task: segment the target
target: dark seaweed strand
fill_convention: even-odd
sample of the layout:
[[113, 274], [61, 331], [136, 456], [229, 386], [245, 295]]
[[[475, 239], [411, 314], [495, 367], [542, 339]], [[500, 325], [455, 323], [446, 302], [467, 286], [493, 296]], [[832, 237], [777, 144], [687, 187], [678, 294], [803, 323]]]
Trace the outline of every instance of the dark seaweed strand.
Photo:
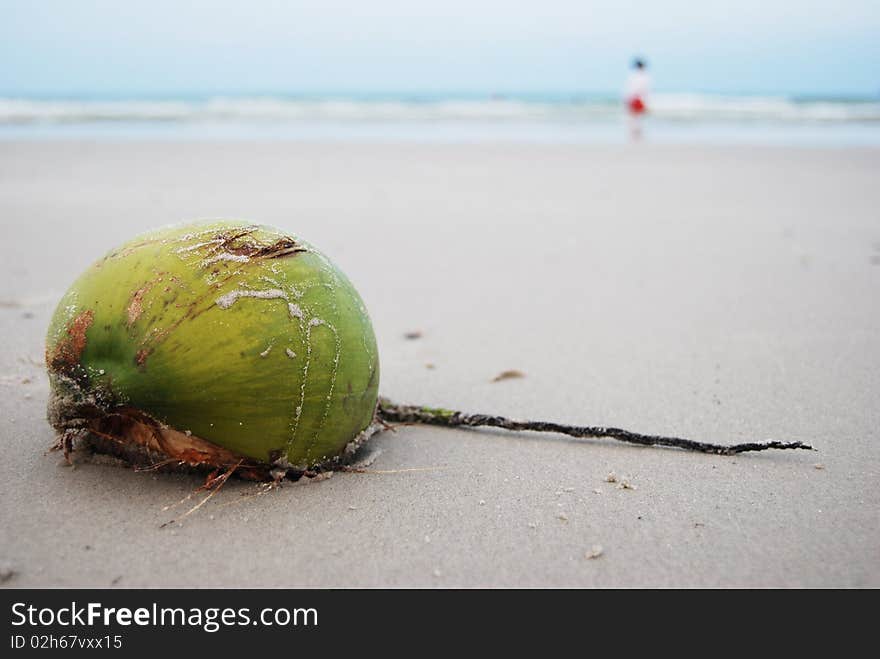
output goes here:
[[798, 449], [815, 450], [810, 446], [801, 442], [787, 442], [771, 441], [764, 443], [745, 443], [727, 446], [673, 437], [641, 434], [619, 428], [599, 426], [575, 426], [542, 421], [514, 420], [502, 416], [478, 414], [469, 414], [457, 411], [413, 405], [398, 405], [386, 399], [380, 399], [377, 411], [378, 420], [390, 423], [417, 423], [453, 427], [466, 427], [489, 426], [514, 431], [529, 431], [558, 433], [577, 438], [606, 437], [629, 443], [648, 446], [664, 446], [699, 452], [722, 455], [733, 455], [746, 452], [773, 449]]

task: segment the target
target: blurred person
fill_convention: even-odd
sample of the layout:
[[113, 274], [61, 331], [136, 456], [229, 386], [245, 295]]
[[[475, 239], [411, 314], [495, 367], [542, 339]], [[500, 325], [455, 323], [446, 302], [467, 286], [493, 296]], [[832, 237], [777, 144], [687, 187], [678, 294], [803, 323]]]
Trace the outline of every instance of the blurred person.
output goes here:
[[624, 99], [628, 115], [628, 123], [631, 138], [636, 142], [642, 138], [642, 117], [647, 111], [647, 105], [651, 84], [650, 77], [646, 69], [646, 62], [640, 58], [633, 59], [632, 70], [627, 79], [625, 88]]

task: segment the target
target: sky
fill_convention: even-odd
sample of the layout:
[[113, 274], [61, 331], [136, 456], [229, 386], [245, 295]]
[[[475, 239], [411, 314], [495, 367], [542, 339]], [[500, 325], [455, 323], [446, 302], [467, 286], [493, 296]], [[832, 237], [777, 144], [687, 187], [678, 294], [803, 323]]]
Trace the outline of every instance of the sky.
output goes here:
[[630, 59], [638, 53], [648, 58], [657, 91], [880, 96], [880, 0], [738, 0], [734, 1], [658, 0], [643, 3], [624, 0], [361, 0], [0, 0], [0, 95], [136, 96], [228, 93], [530, 93], [598, 93], [619, 91]]

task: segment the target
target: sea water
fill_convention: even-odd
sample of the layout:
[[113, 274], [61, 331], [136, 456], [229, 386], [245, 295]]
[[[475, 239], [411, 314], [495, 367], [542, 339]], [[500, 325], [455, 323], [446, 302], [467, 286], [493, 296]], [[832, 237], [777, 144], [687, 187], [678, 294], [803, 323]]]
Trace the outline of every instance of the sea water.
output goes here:
[[[349, 141], [610, 143], [629, 140], [622, 100], [609, 94], [446, 94], [212, 95], [181, 97], [0, 97], [0, 139], [227, 139]], [[645, 140], [666, 143], [718, 143], [880, 146], [880, 98], [839, 98], [658, 93], [650, 99], [644, 125]]]

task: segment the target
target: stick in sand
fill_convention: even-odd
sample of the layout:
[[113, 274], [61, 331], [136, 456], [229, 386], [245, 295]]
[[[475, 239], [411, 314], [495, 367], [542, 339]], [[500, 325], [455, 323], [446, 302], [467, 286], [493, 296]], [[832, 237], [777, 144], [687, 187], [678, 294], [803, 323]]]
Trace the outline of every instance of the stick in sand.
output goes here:
[[502, 416], [464, 413], [460, 411], [414, 405], [400, 405], [380, 397], [377, 413], [378, 418], [383, 422], [416, 423], [452, 427], [492, 427], [515, 431], [527, 431], [562, 434], [577, 438], [595, 438], [608, 437], [619, 441], [646, 446], [662, 446], [680, 448], [686, 450], [721, 455], [733, 455], [746, 452], [773, 449], [795, 449], [816, 450], [801, 442], [788, 442], [770, 441], [763, 443], [750, 442], [733, 445], [723, 445], [696, 441], [682, 438], [643, 434], [615, 427], [566, 425], [553, 422], [522, 420], [514, 420]]

